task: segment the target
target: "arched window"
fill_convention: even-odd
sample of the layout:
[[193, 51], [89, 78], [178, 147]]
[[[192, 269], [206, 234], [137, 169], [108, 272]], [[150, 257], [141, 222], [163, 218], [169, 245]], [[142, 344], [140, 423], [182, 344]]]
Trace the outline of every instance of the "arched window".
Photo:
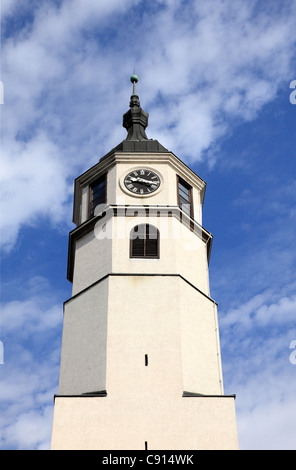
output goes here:
[[151, 225], [147, 224], [141, 224], [136, 226], [131, 230], [130, 241], [130, 258], [159, 258], [159, 232], [157, 228]]

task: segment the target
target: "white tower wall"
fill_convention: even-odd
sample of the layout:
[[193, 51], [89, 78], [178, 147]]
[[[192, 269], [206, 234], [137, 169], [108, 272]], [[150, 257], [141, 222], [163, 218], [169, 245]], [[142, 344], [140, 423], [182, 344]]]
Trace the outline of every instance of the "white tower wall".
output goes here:
[[[68, 278], [73, 284], [72, 296], [64, 305], [64, 316], [59, 393], [55, 398], [55, 405], [51, 449], [143, 449], [148, 445], [150, 449], [238, 449], [234, 401], [234, 396], [224, 396], [218, 324], [217, 305], [210, 295], [208, 266], [212, 239], [212, 235], [202, 227], [202, 207], [206, 183], [173, 154], [165, 149], [156, 141], [148, 140], [145, 133], [148, 116], [140, 107], [138, 96], [132, 95], [130, 109], [124, 116], [124, 126], [128, 131], [128, 138], [75, 181], [73, 220], [77, 226], [69, 235]], [[153, 257], [131, 257], [131, 232], [138, 224], [148, 224], [158, 229], [158, 253]], [[136, 169], [147, 170], [141, 193], [135, 194], [124, 185], [125, 176]], [[92, 214], [90, 204], [93, 184], [103, 179], [105, 187], [104, 200]], [[190, 213], [181, 206], [178, 185], [181, 180], [190, 193]], [[159, 181], [157, 189], [147, 178], [150, 170]]]

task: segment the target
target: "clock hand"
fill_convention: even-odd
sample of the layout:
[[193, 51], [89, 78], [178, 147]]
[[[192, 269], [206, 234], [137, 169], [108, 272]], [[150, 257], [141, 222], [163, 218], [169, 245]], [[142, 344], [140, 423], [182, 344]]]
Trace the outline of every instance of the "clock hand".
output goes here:
[[147, 180], [143, 178], [139, 177], [132, 177], [130, 176], [129, 178], [131, 182], [138, 182], [150, 185], [156, 184], [157, 186], [158, 182], [159, 181], [154, 182], [154, 181]]
[[149, 181], [151, 180], [146, 180], [142, 178], [137, 178], [138, 183], [139, 182], [143, 182], [142, 183], [151, 185], [156, 184], [159, 182]]

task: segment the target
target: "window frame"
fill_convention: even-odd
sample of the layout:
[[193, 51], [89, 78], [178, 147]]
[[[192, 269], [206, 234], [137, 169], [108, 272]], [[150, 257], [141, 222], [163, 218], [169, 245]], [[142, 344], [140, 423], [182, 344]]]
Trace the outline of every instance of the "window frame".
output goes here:
[[[177, 174], [177, 202], [180, 209], [187, 215], [191, 218], [193, 219], [194, 217], [193, 204], [193, 187], [181, 177]], [[188, 203], [190, 207], [190, 213], [186, 212], [182, 207], [180, 198], [183, 196], [180, 193], [180, 189], [179, 185], [182, 185], [188, 192]]]
[[[107, 200], [107, 173], [104, 173], [94, 180], [93, 181], [93, 182], [89, 184], [89, 190], [88, 211], [88, 217], [91, 218], [95, 216], [94, 212], [97, 205], [102, 204], [106, 204]], [[104, 201], [101, 202], [94, 207], [93, 206], [93, 187], [97, 185], [101, 182], [102, 182], [104, 181], [105, 186], [104, 197]]]
[[[151, 224], [145, 223], [141, 223], [137, 225], [136, 225], [131, 229], [130, 234], [130, 258], [133, 259], [159, 259], [160, 257], [160, 233], [157, 227]], [[144, 242], [144, 255], [134, 255], [133, 252], [133, 244], [134, 240], [139, 237], [137, 237], [133, 238], [132, 235], [137, 227], [143, 226], [144, 224], [145, 228], [145, 238], [143, 238]], [[156, 241], [157, 239], [156, 248], [156, 254], [154, 255], [147, 255], [147, 239], [149, 240], [149, 236], [147, 237], [147, 233], [148, 227], [153, 227], [156, 231], [157, 236]]]

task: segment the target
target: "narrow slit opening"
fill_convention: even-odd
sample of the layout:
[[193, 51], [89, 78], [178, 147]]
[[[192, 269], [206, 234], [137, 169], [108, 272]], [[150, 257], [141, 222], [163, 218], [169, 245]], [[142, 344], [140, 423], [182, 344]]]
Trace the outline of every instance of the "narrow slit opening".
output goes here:
[[148, 366], [148, 354], [145, 354], [145, 366]]

